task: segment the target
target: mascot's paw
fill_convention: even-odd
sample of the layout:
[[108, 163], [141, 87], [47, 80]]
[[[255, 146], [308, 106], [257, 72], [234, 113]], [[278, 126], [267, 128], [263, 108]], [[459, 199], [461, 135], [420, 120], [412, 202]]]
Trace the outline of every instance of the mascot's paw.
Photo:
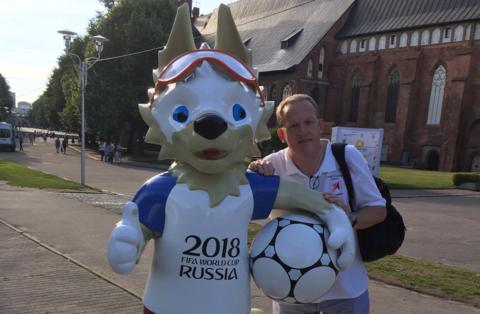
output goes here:
[[345, 270], [351, 266], [355, 258], [355, 238], [354, 231], [347, 216], [343, 210], [334, 205], [332, 209], [326, 210], [319, 215], [324, 222], [326, 223], [330, 231], [330, 236], [327, 245], [335, 250], [340, 249], [341, 253], [336, 261], [341, 270]]
[[123, 211], [122, 220], [117, 225], [112, 232], [108, 244], [108, 261], [115, 272], [122, 274], [130, 273], [134, 269], [141, 250], [144, 244], [143, 234], [141, 230], [138, 215], [138, 208], [136, 204], [132, 202], [129, 202], [124, 206]]
[[250, 314], [265, 314], [265, 312], [261, 310], [256, 308], [252, 308]]

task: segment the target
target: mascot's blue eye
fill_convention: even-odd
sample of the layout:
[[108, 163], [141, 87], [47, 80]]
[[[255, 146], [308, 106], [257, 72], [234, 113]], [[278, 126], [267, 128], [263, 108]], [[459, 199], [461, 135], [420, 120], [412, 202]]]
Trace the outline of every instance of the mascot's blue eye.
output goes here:
[[233, 117], [235, 121], [239, 121], [244, 119], [246, 116], [246, 112], [244, 108], [239, 104], [235, 104], [233, 107]]
[[173, 119], [178, 122], [182, 123], [186, 121], [187, 121], [189, 113], [188, 108], [185, 106], [178, 106], [173, 113]]

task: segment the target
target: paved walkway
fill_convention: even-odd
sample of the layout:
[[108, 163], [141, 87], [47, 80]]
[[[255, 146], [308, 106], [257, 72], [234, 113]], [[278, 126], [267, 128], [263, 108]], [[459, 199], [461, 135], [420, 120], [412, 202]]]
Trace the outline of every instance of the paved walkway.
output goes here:
[[124, 290], [97, 276], [88, 269], [83, 268], [61, 255], [55, 253], [27, 237], [18, 230], [14, 230], [4, 224], [0, 224], [0, 249], [2, 253], [0, 259], [0, 268], [2, 272], [0, 286], [0, 313], [126, 313], [141, 313], [143, 307], [136, 296], [132, 295]]

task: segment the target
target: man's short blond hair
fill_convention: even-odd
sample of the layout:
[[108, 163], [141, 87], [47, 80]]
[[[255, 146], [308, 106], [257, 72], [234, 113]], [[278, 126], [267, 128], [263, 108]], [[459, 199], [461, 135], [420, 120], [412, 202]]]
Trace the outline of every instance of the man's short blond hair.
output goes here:
[[314, 108], [316, 115], [317, 118], [320, 118], [320, 110], [318, 105], [312, 97], [308, 95], [304, 94], [296, 94], [289, 96], [281, 101], [276, 110], [276, 114], [277, 124], [280, 127], [284, 126], [284, 110], [287, 105], [294, 103], [305, 101], [311, 103]]

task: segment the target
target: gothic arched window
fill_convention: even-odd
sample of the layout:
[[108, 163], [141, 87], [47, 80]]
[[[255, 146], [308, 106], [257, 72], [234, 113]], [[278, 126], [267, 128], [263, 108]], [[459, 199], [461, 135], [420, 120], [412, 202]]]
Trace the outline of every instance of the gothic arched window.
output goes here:
[[454, 41], [457, 42], [462, 41], [463, 39], [464, 31], [464, 27], [462, 25], [458, 25], [455, 29], [454, 34]]
[[432, 33], [431, 42], [431, 44], [438, 44], [440, 42], [441, 38], [441, 32], [440, 28], [436, 28]]
[[421, 38], [420, 43], [422, 46], [427, 45], [429, 44], [430, 38], [430, 31], [428, 30], [424, 30], [421, 35]]
[[446, 69], [440, 64], [435, 71], [433, 76], [431, 93], [429, 103], [427, 120], [427, 124], [431, 125], [435, 125], [440, 123], [441, 116], [444, 96], [444, 91], [446, 80]]
[[418, 31], [414, 31], [411, 36], [410, 41], [410, 46], [417, 46], [418, 44], [419, 39], [419, 35]]
[[288, 84], [286, 84], [283, 89], [282, 96], [282, 100], [293, 94], [293, 92], [292, 87]]
[[398, 70], [393, 70], [388, 77], [388, 86], [387, 99], [385, 111], [385, 122], [391, 123], [395, 122], [396, 118], [396, 113], [398, 98], [399, 91], [400, 75]]
[[402, 33], [400, 37], [400, 41], [399, 46], [402, 47], [406, 47], [408, 43], [408, 34], [406, 33]]
[[474, 39], [477, 40], [479, 40], [480, 38], [480, 23], [477, 23], [475, 29]]
[[380, 50], [385, 49], [386, 45], [386, 36], [381, 36], [379, 42], [379, 44], [378, 49]]
[[311, 78], [313, 75], [313, 60], [311, 59], [310, 58], [307, 64], [307, 77]]
[[349, 121], [352, 122], [356, 122], [357, 120], [359, 103], [360, 93], [360, 86], [362, 81], [362, 77], [361, 73], [357, 72], [354, 76], [352, 81], [351, 98], [350, 112]]
[[357, 51], [357, 41], [358, 40], [354, 39], [350, 42], [350, 53], [356, 53]]
[[375, 37], [371, 37], [369, 40], [368, 46], [368, 50], [370, 51], [374, 51], [376, 48], [376, 39]]
[[347, 54], [348, 50], [348, 43], [347, 41], [343, 41], [341, 45], [341, 46], [340, 50], [341, 54]]
[[468, 24], [465, 30], [465, 40], [470, 40], [472, 29], [472, 24]]
[[443, 34], [442, 38], [443, 36], [442, 42], [451, 42], [452, 36], [452, 29], [449, 27], [445, 27], [443, 31]]
[[325, 49], [322, 47], [320, 50], [319, 59], [318, 74], [318, 78], [321, 79], [323, 78], [324, 69], [325, 53]]

